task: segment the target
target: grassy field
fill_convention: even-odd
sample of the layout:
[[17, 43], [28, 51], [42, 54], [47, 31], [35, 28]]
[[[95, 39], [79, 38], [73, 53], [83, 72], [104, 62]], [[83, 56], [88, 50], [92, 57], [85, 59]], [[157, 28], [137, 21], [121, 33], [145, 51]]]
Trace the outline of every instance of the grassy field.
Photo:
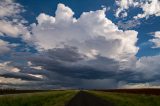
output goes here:
[[89, 91], [89, 93], [91, 93], [102, 98], [106, 100], [111, 101], [117, 106], [160, 106], [160, 96], [150, 95], [139, 94], [135, 94], [119, 93], [109, 92], [93, 91]]
[[[73, 90], [67, 90], [65, 91], [53, 91], [34, 93], [13, 94], [9, 95], [0, 95], [0, 106], [63, 106], [75, 96], [79, 91]], [[110, 92], [100, 91], [86, 91], [88, 92], [99, 97], [103, 99], [111, 102], [117, 106], [160, 106], [160, 94], [159, 96], [153, 95], [135, 94], [123, 93]], [[81, 98], [83, 98], [82, 101], [84, 98], [85, 96]]]
[[15, 95], [17, 94], [12, 95], [0, 96], [0, 106], [64, 106], [66, 102], [67, 103], [77, 92], [78, 91], [71, 91], [67, 90], [69, 91], [53, 91], [38, 93], [33, 93], [19, 94]]

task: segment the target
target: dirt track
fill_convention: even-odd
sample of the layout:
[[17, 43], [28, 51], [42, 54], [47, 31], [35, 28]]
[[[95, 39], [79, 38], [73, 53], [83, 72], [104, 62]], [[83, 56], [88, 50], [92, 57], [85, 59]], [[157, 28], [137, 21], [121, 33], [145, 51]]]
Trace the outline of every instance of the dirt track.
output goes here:
[[93, 95], [83, 91], [80, 91], [75, 97], [70, 100], [68, 104], [64, 105], [67, 106], [114, 106], [111, 102], [107, 101]]

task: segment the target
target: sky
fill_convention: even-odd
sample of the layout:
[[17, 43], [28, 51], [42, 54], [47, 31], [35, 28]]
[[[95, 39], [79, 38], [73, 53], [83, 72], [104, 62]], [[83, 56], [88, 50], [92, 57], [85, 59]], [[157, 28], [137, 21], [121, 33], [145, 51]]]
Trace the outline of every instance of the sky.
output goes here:
[[0, 88], [31, 89], [69, 89], [73, 88], [76, 89], [80, 88], [91, 89], [102, 89], [125, 88], [160, 88], [160, 72], [159, 68], [160, 64], [160, 0], [93, 0], [67, 0], [0, 0]]

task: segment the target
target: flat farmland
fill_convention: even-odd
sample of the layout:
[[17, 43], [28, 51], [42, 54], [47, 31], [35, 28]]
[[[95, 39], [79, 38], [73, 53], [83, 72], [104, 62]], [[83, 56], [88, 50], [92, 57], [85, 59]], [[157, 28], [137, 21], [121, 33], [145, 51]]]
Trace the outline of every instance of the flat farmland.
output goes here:
[[159, 91], [159, 89], [116, 89], [114, 90], [68, 90], [60, 90], [42, 91], [44, 92], [39, 91], [35, 91], [27, 93], [27, 91], [26, 90], [23, 94], [22, 92], [19, 94], [12, 94], [0, 95], [0, 106], [160, 106], [160, 95], [154, 93]]
[[105, 100], [110, 101], [116, 106], [160, 106], [160, 96], [159, 94], [160, 90], [158, 89], [120, 89], [118, 90], [110, 90], [94, 91], [87, 91], [90, 93], [95, 95], [96, 96], [100, 97], [100, 98]]
[[76, 96], [77, 91], [71, 90], [73, 91], [68, 90], [66, 91], [52, 91], [44, 92], [30, 93], [14, 94], [1, 95], [0, 98], [0, 106], [64, 106], [70, 99], [74, 97], [75, 94]]

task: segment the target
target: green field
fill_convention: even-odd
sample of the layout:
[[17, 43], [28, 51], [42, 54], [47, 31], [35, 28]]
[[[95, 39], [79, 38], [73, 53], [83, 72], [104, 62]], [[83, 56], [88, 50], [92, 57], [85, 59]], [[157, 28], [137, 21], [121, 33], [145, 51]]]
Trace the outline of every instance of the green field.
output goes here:
[[[80, 91], [72, 90], [67, 90], [65, 91], [52, 91], [36, 93], [28, 93], [20, 94], [6, 95], [0, 96], [0, 106], [63, 106]], [[118, 93], [113, 93], [98, 91], [85, 91], [99, 97], [107, 101], [113, 102], [112, 103], [116, 106], [160, 106], [160, 96], [149, 95], [137, 94]]]
[[72, 90], [74, 91], [53, 91], [38, 93], [32, 93], [11, 95], [4, 96], [0, 96], [0, 106], [64, 106], [64, 104], [68, 102], [77, 92], [77, 91]]
[[89, 93], [91, 93], [102, 98], [106, 100], [111, 101], [117, 106], [160, 106], [160, 96], [151, 95], [135, 94], [119, 93], [102, 92], [100, 90], [99, 92], [95, 91], [89, 91]]

